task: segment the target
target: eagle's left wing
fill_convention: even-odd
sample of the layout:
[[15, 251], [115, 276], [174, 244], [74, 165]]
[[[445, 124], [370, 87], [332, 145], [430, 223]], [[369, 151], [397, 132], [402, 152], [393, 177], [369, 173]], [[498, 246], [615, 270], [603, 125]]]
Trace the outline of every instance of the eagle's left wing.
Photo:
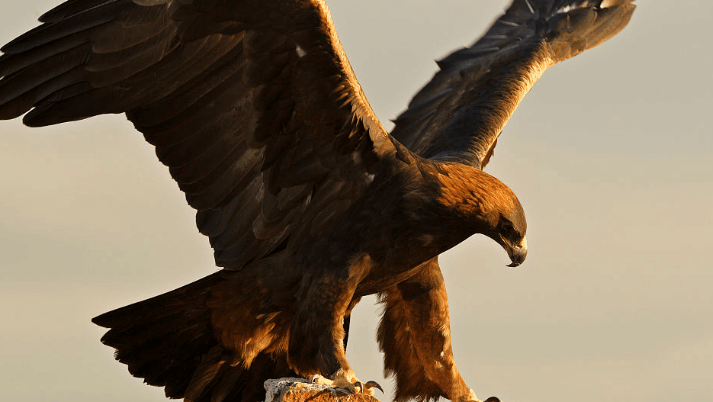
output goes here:
[[505, 14], [498, 18], [485, 35], [469, 47], [457, 51], [438, 62], [440, 69], [428, 84], [415, 95], [408, 107], [396, 120], [392, 135], [414, 152], [426, 158], [457, 161], [484, 168], [493, 152], [498, 136], [519, 103], [548, 67], [598, 45], [613, 36], [626, 26], [635, 8], [631, 0], [514, 0]]

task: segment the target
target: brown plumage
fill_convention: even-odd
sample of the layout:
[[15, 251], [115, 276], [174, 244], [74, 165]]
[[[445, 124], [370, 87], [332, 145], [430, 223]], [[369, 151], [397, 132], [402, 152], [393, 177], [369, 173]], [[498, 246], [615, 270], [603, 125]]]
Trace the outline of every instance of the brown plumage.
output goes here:
[[439, 61], [440, 71], [414, 98], [389, 136], [373, 113], [342, 50], [325, 4], [317, 0], [226, 1], [208, 0], [69, 0], [41, 17], [42, 25], [4, 46], [0, 64], [0, 119], [11, 119], [25, 114], [24, 121], [30, 127], [55, 124], [105, 113], [124, 113], [152, 145], [197, 214], [197, 228], [210, 239], [217, 264], [222, 270], [179, 289], [96, 317], [93, 322], [110, 329], [101, 340], [116, 349], [116, 358], [149, 384], [165, 387], [166, 396], [193, 401], [260, 401], [264, 379], [288, 375], [325, 375], [350, 388], [356, 380], [345, 355], [349, 316], [360, 297], [377, 293], [386, 307], [377, 338], [385, 355], [385, 369], [397, 379], [396, 398], [477, 400], [455, 367], [450, 340], [447, 298], [436, 256], [476, 233], [484, 234], [504, 247], [515, 267], [526, 258], [526, 222], [522, 207], [510, 188], [482, 171], [509, 116], [547, 67], [607, 40], [625, 26], [634, 10], [630, 0], [516, 0], [480, 41]]

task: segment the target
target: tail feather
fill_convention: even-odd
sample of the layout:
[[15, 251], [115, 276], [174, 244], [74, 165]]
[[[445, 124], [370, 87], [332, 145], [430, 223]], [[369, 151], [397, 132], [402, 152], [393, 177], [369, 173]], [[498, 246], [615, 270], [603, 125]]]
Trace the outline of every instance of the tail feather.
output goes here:
[[[257, 401], [264, 399], [263, 382], [270, 378], [296, 375], [289, 367], [284, 353], [259, 353], [247, 368], [235, 352], [221, 343], [213, 325], [211, 306], [216, 302], [215, 294], [224, 295], [226, 288], [237, 292], [251, 287], [241, 286], [240, 272], [221, 271], [173, 291], [94, 317], [93, 322], [110, 330], [101, 338], [103, 343], [116, 349], [115, 358], [125, 364], [132, 375], [143, 379], [147, 384], [165, 387], [166, 396], [170, 398], [183, 398], [190, 402]], [[246, 309], [240, 309], [245, 314], [251, 313]]]
[[219, 380], [214, 385], [211, 392], [206, 392], [202, 393], [200, 398], [195, 399], [196, 402], [219, 402], [237, 400], [239, 396], [243, 401], [260, 401], [264, 399], [264, 390], [261, 394], [254, 386], [251, 393], [260, 394], [260, 398], [254, 398], [250, 397], [250, 393], [245, 393], [245, 385], [247, 382], [244, 371], [238, 367], [223, 366], [218, 376]]
[[[193, 377], [185, 392], [185, 398], [188, 400], [200, 400], [200, 397], [209, 389], [213, 387], [219, 378], [219, 374], [222, 370], [225, 363], [223, 356], [223, 351], [218, 347], [213, 347], [208, 354], [204, 355], [196, 371], [197, 375]], [[236, 379], [239, 378], [243, 371], [242, 367], [238, 367]]]
[[[165, 317], [158, 319], [151, 323], [121, 327], [114, 327], [102, 337], [101, 342], [106, 345], [116, 348], [124, 352], [128, 352], [138, 348], [153, 346], [147, 344], [153, 340], [159, 340], [166, 343], [167, 339], [177, 338], [185, 335], [205, 333], [207, 324], [199, 321], [187, 321], [178, 316]], [[176, 326], [177, 323], [181, 323], [181, 326]]]
[[221, 275], [214, 274], [168, 293], [103, 314], [91, 320], [96, 324], [110, 329], [102, 338], [102, 343], [116, 349], [115, 358], [128, 366], [129, 372], [134, 376], [144, 379], [147, 384], [165, 387], [166, 396], [173, 398], [182, 398], [186, 388], [196, 372], [202, 358], [213, 348], [220, 347], [212, 335], [210, 323], [210, 312], [206, 306], [206, 301], [210, 293], [211, 288], [221, 280]]

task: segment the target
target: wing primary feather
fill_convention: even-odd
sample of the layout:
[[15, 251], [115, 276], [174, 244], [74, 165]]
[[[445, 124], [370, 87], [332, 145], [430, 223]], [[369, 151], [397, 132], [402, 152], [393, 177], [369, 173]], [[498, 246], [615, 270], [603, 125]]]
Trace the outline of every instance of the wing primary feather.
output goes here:
[[87, 11], [86, 13], [77, 14], [57, 22], [44, 24], [32, 30], [3, 46], [0, 50], [5, 53], [10, 54], [23, 52], [68, 36], [75, 35], [81, 32], [106, 24], [111, 21], [115, 20], [117, 15], [124, 5], [120, 3], [114, 3]]
[[38, 21], [45, 23], [53, 22], [64, 19], [70, 16], [93, 9], [106, 3], [115, 2], [119, 0], [68, 0], [43, 14], [39, 17]]
[[56, 40], [49, 45], [37, 47], [25, 52], [14, 54], [7, 53], [0, 56], [0, 77], [6, 77], [18, 72], [25, 68], [47, 60], [56, 55], [65, 53], [70, 50], [80, 46], [86, 42], [85, 38], [79, 35], [74, 35]]
[[[76, 47], [62, 54], [56, 55], [50, 58], [46, 64], [36, 64], [19, 71], [12, 75], [4, 78], [0, 82], [0, 105], [5, 103], [14, 98], [30, 91], [56, 79], [63, 76], [66, 73], [81, 65], [86, 59], [90, 51], [89, 46], [84, 46]], [[72, 63], [65, 63], [64, 60], [72, 60]], [[36, 96], [36, 98], [42, 98], [45, 96]], [[47, 92], [46, 90], [40, 93]]]

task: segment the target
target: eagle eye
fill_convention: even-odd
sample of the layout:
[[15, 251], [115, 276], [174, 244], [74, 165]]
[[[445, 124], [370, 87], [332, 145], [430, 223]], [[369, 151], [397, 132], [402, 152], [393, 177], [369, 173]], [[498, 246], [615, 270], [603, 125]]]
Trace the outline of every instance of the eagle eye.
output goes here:
[[502, 233], [508, 238], [516, 238], [518, 235], [511, 221], [507, 220], [508, 219], [503, 219], [501, 222], [500, 228]]
[[501, 225], [502, 230], [507, 232], [515, 230], [514, 229], [512, 223], [509, 221], [505, 220]]

